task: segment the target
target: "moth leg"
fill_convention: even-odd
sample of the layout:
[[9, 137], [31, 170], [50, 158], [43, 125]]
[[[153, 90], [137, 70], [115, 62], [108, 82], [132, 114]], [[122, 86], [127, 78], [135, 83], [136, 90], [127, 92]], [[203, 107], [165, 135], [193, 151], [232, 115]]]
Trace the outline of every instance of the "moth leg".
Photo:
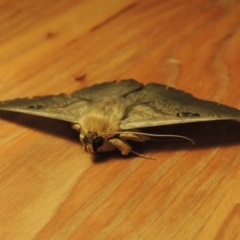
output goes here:
[[72, 123], [72, 129], [74, 129], [80, 132], [81, 128], [80, 124], [78, 123]]
[[150, 137], [141, 135], [141, 134], [128, 133], [124, 133], [124, 132], [122, 133], [118, 136], [122, 139], [126, 140], [130, 140], [140, 142], [145, 142], [146, 140], [150, 140]]
[[129, 151], [130, 153], [132, 149], [130, 145], [125, 141], [121, 139], [115, 138], [113, 138], [108, 141], [108, 142], [115, 147], [120, 151], [122, 155], [128, 155], [129, 153]]

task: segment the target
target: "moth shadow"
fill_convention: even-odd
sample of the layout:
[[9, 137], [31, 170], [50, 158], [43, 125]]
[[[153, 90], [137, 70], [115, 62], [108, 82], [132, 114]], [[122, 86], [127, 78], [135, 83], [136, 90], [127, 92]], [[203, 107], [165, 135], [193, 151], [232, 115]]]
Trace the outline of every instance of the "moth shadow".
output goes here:
[[[193, 123], [180, 124], [165, 126], [154, 127], [142, 129], [142, 132], [157, 134], [164, 134], [179, 135], [187, 137], [191, 139], [195, 142], [194, 146], [190, 141], [174, 138], [157, 138], [158, 141], [148, 141], [144, 143], [130, 142], [133, 150], [141, 154], [148, 156], [148, 153], [153, 153], [161, 151], [177, 151], [185, 149], [191, 149], [210, 148], [223, 146], [228, 146], [240, 144], [240, 121], [227, 120], [225, 121], [197, 122]], [[0, 118], [2, 119], [29, 128], [69, 140], [73, 142], [79, 142], [78, 132], [72, 129], [70, 124], [68, 122], [47, 118], [19, 113], [0, 111]], [[99, 163], [107, 161], [111, 159], [128, 160], [132, 158], [135, 154], [130, 154], [127, 156], [122, 156], [118, 150], [114, 152], [104, 153], [93, 155], [93, 162]]]
[[175, 151], [183, 149], [187, 149], [194, 148], [192, 149], [210, 148], [222, 146], [222, 147], [240, 144], [240, 122], [232, 120], [222, 120], [220, 121], [198, 122], [157, 127], [152, 128], [147, 131], [155, 134], [168, 134], [179, 135], [187, 137], [191, 139], [195, 143], [194, 145], [189, 141], [183, 139], [171, 138], [160, 138], [158, 142], [145, 142], [145, 149], [153, 151], [161, 149], [165, 151]]
[[115, 161], [117, 160], [122, 161], [126, 160], [128, 161], [132, 159], [133, 155], [130, 154], [126, 156], [120, 155], [122, 154], [118, 151], [112, 151], [114, 152], [110, 152], [98, 153], [93, 155], [92, 160], [94, 163], [98, 164], [113, 160]]
[[[235, 145], [240, 144], [240, 122], [236, 121], [216, 121], [212, 122], [208, 122], [190, 123], [174, 125], [164, 126], [155, 127], [142, 129], [142, 132], [145, 132], [155, 134], [161, 134], [168, 135], [166, 134], [186, 136], [191, 139], [195, 143], [194, 145], [189, 141], [183, 139], [167, 137], [160, 138], [156, 139], [159, 141], [148, 141], [144, 143], [138, 143], [133, 141], [129, 142], [133, 150], [147, 157], [148, 157], [150, 152], [153, 157], [155, 152], [156, 153], [160, 151], [170, 152], [174, 152], [182, 150], [208, 148], [221, 147]], [[114, 159], [115, 160], [128, 160], [135, 156], [132, 152], [127, 156], [122, 156], [118, 150], [114, 152], [108, 153], [97, 154], [93, 156], [93, 160], [95, 163], [99, 163], [107, 161]]]
[[70, 141], [77, 142], [79, 142], [79, 139], [77, 131], [71, 128], [71, 124], [70, 123], [59, 120], [48, 118], [37, 116], [19, 113], [10, 112], [6, 112], [2, 111], [1, 113], [0, 111], [0, 119], [15, 123], [15, 124], [23, 126], [29, 128], [42, 132], [66, 139]]

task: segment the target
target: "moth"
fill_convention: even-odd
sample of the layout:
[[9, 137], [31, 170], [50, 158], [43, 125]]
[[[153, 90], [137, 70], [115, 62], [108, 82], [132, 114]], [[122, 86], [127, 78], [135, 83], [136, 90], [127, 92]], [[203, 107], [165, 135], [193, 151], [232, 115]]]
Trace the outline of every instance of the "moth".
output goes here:
[[155, 83], [145, 85], [132, 79], [117, 81], [98, 84], [76, 91], [69, 95], [67, 94], [52, 95], [39, 97], [17, 99], [0, 102], [0, 110], [12, 111], [30, 114], [62, 120], [72, 123], [72, 127], [80, 133], [80, 140], [87, 152], [92, 153], [111, 151], [118, 149], [122, 155], [127, 155], [131, 152], [141, 156], [142, 155], [132, 150], [128, 140], [140, 142], [151, 140], [155, 137], [162, 137], [167, 136], [181, 138], [193, 141], [187, 137], [176, 135], [160, 135], [141, 132], [141, 129], [157, 126], [195, 122], [222, 120], [229, 120], [240, 119], [240, 110], [213, 102], [197, 99], [190, 94], [167, 86]]

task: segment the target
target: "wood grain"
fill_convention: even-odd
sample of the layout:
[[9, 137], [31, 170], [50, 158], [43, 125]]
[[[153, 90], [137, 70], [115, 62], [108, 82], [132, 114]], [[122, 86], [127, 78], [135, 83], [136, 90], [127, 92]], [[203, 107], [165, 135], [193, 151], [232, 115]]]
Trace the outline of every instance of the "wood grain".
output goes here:
[[[181, 134], [191, 137], [196, 143], [195, 147], [186, 142], [148, 144], [135, 146], [145, 154], [157, 157], [155, 161], [132, 156], [125, 158], [118, 153], [112, 153], [93, 156], [85, 152], [79, 143], [77, 134], [67, 123], [20, 114], [1, 112], [0, 117], [1, 130], [0, 135], [0, 239], [33, 240], [52, 239], [56, 240], [91, 239], [195, 239], [199, 240], [240, 239], [240, 214], [239, 207], [240, 191], [240, 123], [231, 121], [173, 126], [155, 129], [160, 132]], [[171, 0], [167, 1], [159, 0], [121, 0], [112, 1], [88, 0], [31, 1], [1, 0], [0, 5], [0, 100], [39, 95], [68, 93], [95, 83], [127, 78], [134, 78], [144, 83], [155, 82], [166, 84], [190, 92], [198, 97], [223, 103], [240, 109], [240, 88], [239, 73], [240, 51], [240, 2], [235, 0]]]

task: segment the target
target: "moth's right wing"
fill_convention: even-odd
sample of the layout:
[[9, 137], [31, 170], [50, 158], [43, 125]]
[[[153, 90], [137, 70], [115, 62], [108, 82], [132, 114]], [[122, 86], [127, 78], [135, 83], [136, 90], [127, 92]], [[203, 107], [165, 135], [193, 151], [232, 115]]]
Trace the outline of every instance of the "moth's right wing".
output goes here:
[[196, 98], [190, 94], [161, 84], [152, 83], [147, 85], [139, 91], [127, 95], [125, 99], [127, 107], [127, 113], [124, 119], [122, 119], [120, 127], [124, 130], [149, 127], [154, 126], [188, 123], [193, 122], [211, 121], [220, 120], [229, 120], [240, 119], [240, 110], [233, 108], [214, 102], [203, 100]]
[[127, 94], [142, 88], [142, 84], [139, 83], [133, 80], [123, 80], [118, 83], [114, 82], [98, 84], [79, 90], [71, 94], [72, 95], [64, 94], [38, 97], [17, 99], [1, 102], [0, 103], [0, 110], [18, 112], [30, 114], [40, 116], [52, 118], [74, 123], [79, 121], [80, 118], [85, 111], [87, 111], [90, 106], [91, 102], [96, 101], [100, 101], [104, 97], [118, 97], [123, 96]]

